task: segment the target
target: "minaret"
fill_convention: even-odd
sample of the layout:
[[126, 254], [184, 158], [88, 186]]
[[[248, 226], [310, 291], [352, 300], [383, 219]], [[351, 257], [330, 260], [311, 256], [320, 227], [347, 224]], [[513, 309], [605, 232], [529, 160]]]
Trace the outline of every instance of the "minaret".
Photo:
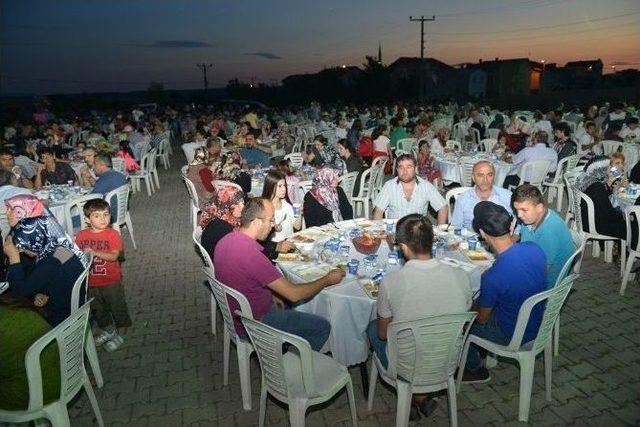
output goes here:
[[379, 42], [378, 57], [378, 61], [381, 65], [382, 63], [382, 50], [380, 41]]

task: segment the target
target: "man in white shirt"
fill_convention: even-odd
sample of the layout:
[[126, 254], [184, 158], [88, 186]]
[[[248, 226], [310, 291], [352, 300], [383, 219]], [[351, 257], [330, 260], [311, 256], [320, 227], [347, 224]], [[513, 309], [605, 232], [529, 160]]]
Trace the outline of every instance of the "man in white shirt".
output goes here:
[[619, 133], [620, 138], [624, 140], [628, 139], [640, 139], [640, 132], [639, 121], [637, 117], [631, 117], [628, 121], [622, 128]]
[[[431, 257], [431, 251], [433, 243], [433, 226], [427, 218], [418, 214], [412, 214], [399, 219], [396, 228], [396, 240], [406, 261], [402, 268], [388, 273], [380, 282], [377, 304], [377, 320], [372, 321], [367, 328], [367, 333], [372, 348], [384, 367], [388, 367], [387, 346], [387, 328], [391, 322], [419, 320], [428, 316], [461, 313], [468, 311], [472, 301], [472, 292], [468, 276], [462, 269], [443, 264]], [[435, 404], [425, 395], [413, 395], [413, 406], [426, 415], [435, 409]], [[417, 410], [413, 409], [412, 419], [419, 418]]]
[[457, 228], [464, 228], [472, 230], [473, 213], [475, 205], [481, 201], [491, 201], [499, 205], [504, 207], [507, 211], [511, 211], [511, 191], [493, 185], [495, 172], [494, 165], [487, 161], [480, 161], [473, 166], [472, 177], [475, 186], [463, 193], [457, 198], [451, 220], [451, 225]]
[[386, 218], [397, 219], [409, 214], [416, 213], [426, 216], [430, 204], [436, 212], [438, 224], [445, 224], [447, 220], [448, 208], [446, 201], [432, 184], [418, 176], [416, 172], [416, 161], [412, 155], [402, 154], [397, 158], [396, 163], [397, 178], [387, 181], [374, 201], [373, 219], [377, 220], [382, 219], [386, 210]]
[[547, 143], [548, 137], [548, 133], [540, 131], [536, 134], [534, 146], [526, 147], [514, 155], [511, 160], [515, 168], [517, 167], [517, 174], [513, 175], [508, 175], [505, 179], [503, 186], [505, 188], [509, 188], [509, 186], [518, 186], [521, 177], [525, 182], [530, 182], [531, 178], [528, 174], [524, 175], [521, 170], [523, 165], [529, 162], [540, 160], [549, 160], [549, 164], [548, 173], [552, 173], [556, 171], [558, 159], [558, 153], [553, 149], [548, 147]]
[[589, 121], [585, 123], [584, 129], [584, 133], [577, 139], [577, 154], [581, 157], [589, 157], [593, 155], [594, 147], [598, 144], [595, 138], [596, 132], [596, 126], [594, 122]]
[[550, 136], [553, 132], [553, 128], [551, 123], [541, 112], [537, 112], [534, 114], [534, 118], [536, 121], [531, 132], [536, 133], [542, 131], [546, 132]]

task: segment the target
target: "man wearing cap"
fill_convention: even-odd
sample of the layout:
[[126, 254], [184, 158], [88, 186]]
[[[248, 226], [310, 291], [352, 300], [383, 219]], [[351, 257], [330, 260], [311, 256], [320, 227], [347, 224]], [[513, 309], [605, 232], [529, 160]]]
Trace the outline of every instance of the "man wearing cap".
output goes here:
[[547, 288], [554, 287], [564, 265], [574, 252], [575, 247], [570, 230], [564, 221], [555, 211], [548, 209], [542, 194], [538, 188], [529, 184], [525, 184], [515, 189], [513, 204], [518, 217], [522, 225], [514, 236], [517, 241], [518, 236], [522, 242], [530, 241], [538, 244], [544, 252], [547, 259]]
[[[505, 208], [489, 201], [481, 201], [474, 208], [473, 227], [489, 245], [497, 257], [493, 265], [482, 274], [480, 294], [473, 308], [478, 314], [476, 320], [470, 330], [470, 334], [504, 345], [509, 343], [514, 332], [519, 310], [524, 301], [531, 296], [546, 290], [547, 277], [546, 256], [539, 246], [532, 242], [516, 243], [512, 240], [510, 231], [513, 218]], [[477, 346], [470, 345], [462, 381], [470, 383], [480, 383], [489, 381], [491, 375], [483, 365], [483, 359]], [[532, 311], [523, 338], [523, 343], [533, 340], [537, 335], [544, 311], [544, 306], [538, 305]]]
[[457, 228], [461, 228], [472, 229], [473, 213], [475, 205], [481, 201], [486, 200], [492, 201], [510, 211], [511, 199], [511, 191], [494, 185], [495, 170], [493, 164], [487, 161], [481, 161], [474, 164], [472, 174], [473, 181], [475, 185], [457, 198], [451, 220], [451, 225]]

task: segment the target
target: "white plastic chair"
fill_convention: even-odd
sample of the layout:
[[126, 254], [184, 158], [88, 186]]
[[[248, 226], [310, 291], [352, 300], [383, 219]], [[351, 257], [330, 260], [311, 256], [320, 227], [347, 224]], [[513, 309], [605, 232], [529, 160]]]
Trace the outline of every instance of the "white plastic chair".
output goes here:
[[471, 138], [471, 142], [470, 143], [471, 147], [478, 147], [481, 138], [480, 137], [480, 133], [478, 129], [471, 127], [467, 130]]
[[212, 183], [216, 190], [219, 190], [225, 187], [233, 187], [239, 190], [243, 190], [241, 186], [231, 181], [223, 180], [213, 180]]
[[[596, 231], [595, 218], [596, 213], [594, 207], [593, 202], [590, 197], [573, 187], [574, 196], [573, 201], [574, 228], [582, 234], [586, 242], [590, 240], [597, 241], [592, 243], [592, 256], [596, 257], [599, 256], [600, 248], [597, 242], [601, 240], [605, 241], [605, 262], [612, 262], [613, 254], [613, 242], [620, 239], [622, 249], [626, 244], [625, 240], [614, 237], [601, 234]], [[626, 258], [625, 256], [620, 256], [621, 263], [620, 270], [620, 275], [624, 275]], [[582, 217], [581, 202], [584, 202], [587, 210], [587, 219]], [[586, 224], [588, 231], [586, 231], [584, 227]]]
[[127, 174], [125, 163], [125, 160], [121, 157], [117, 156], [111, 158], [112, 162], [112, 169], [121, 173], [126, 176]]
[[284, 160], [289, 160], [293, 168], [299, 168], [303, 166], [304, 160], [302, 154], [299, 152], [293, 152], [284, 156]]
[[[192, 234], [192, 238], [204, 262], [204, 266], [205, 272], [208, 272], [207, 277], [215, 277], [215, 272], [213, 263], [209, 254], [205, 248], [201, 245], [201, 238], [203, 230], [198, 225]], [[216, 314], [217, 304], [213, 293], [211, 293], [210, 298], [211, 324], [212, 334], [217, 337], [217, 316]]]
[[[242, 316], [242, 320], [258, 357], [261, 369], [261, 386], [259, 419], [258, 426], [263, 427], [265, 423], [267, 398], [267, 393], [289, 406], [289, 419], [292, 427], [303, 427], [305, 423], [305, 414], [308, 407], [326, 402], [346, 386], [353, 425], [357, 426], [356, 406], [351, 377], [346, 367], [329, 357], [311, 349], [308, 341], [295, 335], [278, 330], [246, 316]], [[291, 348], [283, 355], [283, 343], [296, 348], [294, 352]]]
[[117, 214], [116, 218], [112, 218], [112, 224], [115, 230], [121, 233], [121, 227], [125, 227], [129, 233], [134, 249], [138, 249], [137, 248], [133, 232], [132, 220], [128, 209], [129, 187], [128, 185], [123, 185], [111, 191], [105, 195], [105, 200], [110, 206], [114, 197], [117, 199]]
[[236, 331], [234, 325], [234, 316], [230, 310], [228, 298], [235, 300], [238, 304], [243, 315], [249, 318], [253, 318], [252, 311], [247, 299], [240, 293], [216, 280], [211, 273], [205, 269], [212, 292], [221, 311], [224, 325], [223, 346], [223, 385], [228, 385], [230, 346], [231, 342], [235, 343], [236, 347], [239, 368], [241, 392], [244, 410], [248, 411], [252, 408], [251, 395], [250, 357], [254, 349], [249, 339], [239, 336]]
[[462, 146], [460, 142], [455, 140], [448, 140], [446, 144], [446, 148], [451, 150], [458, 151], [458, 152], [462, 151]]
[[567, 211], [565, 217], [565, 223], [570, 224], [574, 219], [573, 209], [574, 205], [574, 191], [572, 190], [576, 183], [577, 178], [580, 173], [578, 170], [567, 170], [564, 174], [563, 179], [565, 188], [567, 192], [568, 202]]
[[[542, 184], [547, 175], [550, 165], [550, 161], [546, 160], [535, 160], [524, 163], [521, 168], [519, 173], [520, 179], [518, 186], [524, 184], [526, 176], [528, 178], [526, 181], [542, 190]], [[509, 189], [515, 188], [512, 184]]]
[[606, 156], [611, 156], [613, 153], [618, 151], [623, 145], [623, 143], [618, 141], [610, 140], [603, 140], [605, 141], [601, 141], [601, 142], [603, 149], [603, 154]]
[[[81, 388], [85, 389], [99, 426], [104, 425], [96, 397], [84, 365], [84, 347], [88, 326], [90, 303], [88, 302], [74, 312], [64, 321], [33, 343], [27, 351], [25, 358], [29, 396], [29, 402], [27, 410], [9, 411], [0, 409], [0, 422], [20, 423], [39, 420], [46, 417], [54, 427], [67, 427], [71, 425], [67, 408], [67, 404], [77, 395]], [[60, 374], [60, 396], [58, 400], [45, 405], [43, 401], [43, 381], [40, 360], [41, 352], [54, 340], [57, 345], [59, 354]]]
[[[364, 217], [368, 218], [370, 214], [369, 211], [369, 201], [368, 192], [369, 188], [370, 176], [372, 168], [368, 168], [361, 174], [360, 179], [360, 183], [359, 190], [357, 195], [351, 198], [351, 202], [353, 206], [354, 212], [354, 217], [358, 217], [361, 211]], [[362, 210], [359, 210], [361, 206]]]
[[478, 146], [479, 151], [483, 151], [488, 153], [492, 153], [493, 148], [497, 143], [497, 139], [493, 138], [486, 138], [482, 140], [481, 140]]
[[447, 223], [451, 224], [451, 218], [453, 213], [451, 199], [455, 202], [460, 195], [473, 187], [456, 187], [447, 191], [445, 197], [448, 206], [448, 210]]
[[67, 233], [72, 236], [74, 235], [73, 216], [74, 212], [80, 216], [80, 230], [87, 228], [86, 220], [85, 222], [84, 219], [83, 207], [89, 200], [102, 199], [104, 195], [97, 193], [93, 193], [77, 197], [67, 201], [64, 208], [65, 212], [65, 224]]
[[416, 138], [402, 138], [404, 139], [399, 139], [396, 144], [396, 148], [403, 151], [407, 153], [410, 153], [414, 148], [417, 144], [417, 142]]
[[168, 135], [162, 139], [158, 145], [157, 150], [155, 157], [156, 161], [159, 158], [162, 162], [165, 170], [170, 167], [169, 152], [169, 140]]
[[190, 212], [190, 220], [192, 227], [196, 227], [198, 223], [197, 218], [198, 213], [200, 209], [199, 206], [199, 198], [194, 183], [188, 178], [183, 174], [182, 178], [188, 192], [190, 200], [189, 206]]
[[353, 171], [355, 172], [350, 172], [345, 174], [340, 177], [340, 186], [342, 187], [349, 202], [352, 204], [353, 192], [356, 180], [358, 176], [358, 171]]
[[495, 129], [489, 128], [491, 129], [487, 129], [487, 133], [491, 139], [497, 140], [499, 135], [500, 131], [499, 129]]
[[[640, 257], [640, 206], [630, 206], [625, 209], [626, 230], [627, 234], [626, 243], [629, 253], [620, 289], [619, 291], [620, 295], [624, 295], [631, 273], [631, 272], [635, 259]], [[635, 246], [632, 246], [633, 235], [631, 225], [634, 221], [636, 225], [636, 232], [635, 234], [636, 242]]]
[[300, 181], [297, 183], [299, 196], [299, 200], [304, 200], [304, 197], [307, 192], [311, 190], [312, 186], [312, 182], [311, 180], [308, 180], [304, 181]]
[[[513, 336], [508, 345], [501, 345], [477, 336], [470, 334], [465, 345], [458, 374], [458, 392], [463, 374], [469, 345], [474, 344], [496, 355], [517, 360], [520, 366], [519, 413], [519, 421], [528, 422], [529, 412], [536, 356], [544, 350], [545, 382], [545, 396], [547, 401], [551, 401], [552, 371], [552, 342], [551, 337], [553, 328], [565, 300], [577, 276], [572, 274], [564, 279], [559, 285], [549, 290], [532, 296], [526, 299], [520, 308]], [[538, 333], [535, 339], [527, 343], [522, 342], [525, 330], [532, 310], [535, 305], [546, 302], [543, 316]]]
[[156, 155], [157, 149], [154, 148], [149, 151], [149, 159], [150, 157], [149, 166], [149, 172], [155, 183], [155, 187], [158, 189], [160, 188], [158, 170], [157, 172], [157, 168]]
[[135, 173], [129, 174], [129, 177], [132, 181], [132, 188], [136, 191], [140, 192], [140, 181], [144, 180], [147, 191], [149, 197], [153, 193], [154, 189], [153, 179], [151, 171], [151, 164], [155, 163], [155, 159], [151, 153], [146, 153], [148, 154], [143, 155], [140, 162], [140, 170], [136, 171]]
[[474, 165], [479, 161], [472, 158], [465, 157], [461, 157], [459, 167], [460, 168], [461, 184], [462, 186], [469, 187], [473, 185], [473, 169]]
[[579, 155], [575, 155], [571, 156], [568, 156], [560, 160], [557, 167], [554, 178], [550, 180], [546, 180], [542, 182], [542, 186], [548, 190], [547, 196], [549, 204], [553, 198], [556, 197], [556, 210], [561, 212], [563, 201], [564, 192], [565, 190], [564, 175], [566, 171], [575, 168], [579, 159]]
[[430, 393], [447, 388], [449, 405], [450, 426], [457, 427], [457, 414], [456, 387], [454, 374], [460, 362], [461, 352], [469, 330], [468, 326], [476, 318], [476, 313], [461, 313], [426, 317], [420, 320], [390, 323], [387, 332], [388, 368], [384, 368], [374, 353], [372, 360], [368, 394], [368, 410], [372, 409], [378, 372], [383, 381], [397, 389], [396, 427], [403, 427], [408, 425], [412, 394], [417, 393]]

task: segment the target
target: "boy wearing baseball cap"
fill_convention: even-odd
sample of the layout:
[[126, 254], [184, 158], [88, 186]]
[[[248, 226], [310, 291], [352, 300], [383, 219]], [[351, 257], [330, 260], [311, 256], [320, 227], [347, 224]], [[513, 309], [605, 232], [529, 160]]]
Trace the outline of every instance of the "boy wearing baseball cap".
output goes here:
[[[490, 246], [497, 256], [496, 262], [482, 274], [480, 294], [473, 308], [479, 314], [471, 328], [470, 333], [505, 346], [512, 339], [519, 310], [523, 302], [531, 296], [546, 290], [547, 275], [546, 258], [541, 248], [534, 242], [514, 243], [511, 237], [511, 230], [513, 218], [505, 208], [489, 201], [481, 201], [474, 208], [473, 227]], [[485, 355], [481, 355], [478, 347], [470, 345], [463, 380], [470, 383], [480, 383], [489, 381], [490, 375], [483, 363]], [[544, 311], [544, 306], [540, 304], [533, 309], [524, 334], [523, 343], [533, 340], [537, 334]]]

